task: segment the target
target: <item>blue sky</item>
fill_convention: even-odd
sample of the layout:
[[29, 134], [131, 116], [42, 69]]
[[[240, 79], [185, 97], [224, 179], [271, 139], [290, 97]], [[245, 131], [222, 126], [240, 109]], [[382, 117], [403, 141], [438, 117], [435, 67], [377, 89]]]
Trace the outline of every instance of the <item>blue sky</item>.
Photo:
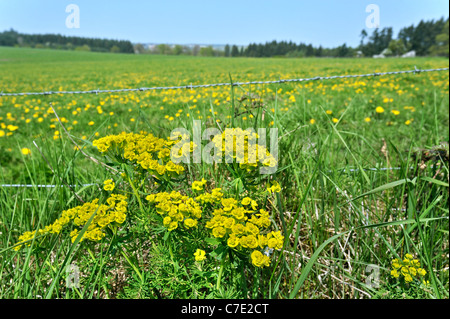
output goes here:
[[[67, 35], [129, 40], [133, 42], [154, 43], [167, 43], [232, 44], [245, 45], [251, 42], [263, 43], [272, 40], [311, 43], [316, 46], [333, 47], [343, 44], [357, 46], [362, 28], [371, 31], [366, 28], [366, 20], [370, 13], [365, 12], [368, 4], [377, 4], [380, 10], [380, 27], [393, 27], [395, 34], [403, 27], [418, 23], [421, 19], [428, 20], [449, 16], [449, 5], [447, 0], [318, 0], [314, 1], [294, 0], [206, 0], [115, 1], [95, 0], [0, 0], [0, 31], [12, 28], [22, 33], [57, 33]], [[66, 28], [66, 19], [69, 14], [65, 10], [68, 4], [76, 4], [80, 10], [80, 28]]]

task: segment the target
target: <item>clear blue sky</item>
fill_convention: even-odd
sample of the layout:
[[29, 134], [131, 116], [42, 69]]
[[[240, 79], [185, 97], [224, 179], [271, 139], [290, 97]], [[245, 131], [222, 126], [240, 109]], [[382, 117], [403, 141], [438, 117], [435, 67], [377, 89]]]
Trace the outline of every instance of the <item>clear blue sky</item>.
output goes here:
[[[263, 43], [272, 40], [311, 43], [315, 46], [334, 47], [344, 43], [356, 47], [362, 29], [367, 29], [369, 34], [373, 31], [366, 28], [366, 7], [373, 3], [380, 7], [380, 27], [393, 27], [395, 36], [402, 27], [418, 23], [421, 19], [428, 20], [449, 16], [449, 5], [447, 0], [318, 0], [314, 1], [294, 0], [171, 0], [148, 1], [62, 0], [0, 0], [0, 31], [12, 28], [23, 33], [57, 33], [67, 35], [129, 40], [133, 42], [153, 43], [206, 44], [232, 44], [245, 45], [251, 42]], [[65, 10], [68, 4], [76, 4], [80, 9], [80, 29], [68, 29], [65, 24], [68, 14]]]

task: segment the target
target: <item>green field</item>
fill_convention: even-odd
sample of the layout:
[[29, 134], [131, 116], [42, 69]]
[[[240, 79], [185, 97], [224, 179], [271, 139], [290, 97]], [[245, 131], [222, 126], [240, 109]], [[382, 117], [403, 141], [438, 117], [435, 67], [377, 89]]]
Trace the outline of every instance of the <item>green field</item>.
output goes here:
[[[92, 94], [62, 94], [0, 97], [0, 267], [0, 298], [396, 298], [448, 298], [449, 284], [448, 205], [449, 71], [420, 73], [288, 83]], [[273, 80], [449, 67], [448, 59], [435, 58], [391, 59], [296, 59], [210, 58], [185, 56], [131, 55], [0, 47], [0, 93], [79, 91], [186, 85]], [[175, 128], [184, 128], [192, 132], [194, 119], [201, 121], [202, 128], [278, 128], [278, 169], [274, 175], [258, 175], [253, 168], [244, 169], [238, 164], [183, 164], [183, 173], [159, 172], [144, 165], [143, 157], [132, 157], [120, 152], [126, 148], [122, 142], [111, 148], [108, 157], [100, 152], [94, 141], [108, 136], [112, 142], [121, 132], [142, 134], [126, 140], [127, 146], [141, 155], [155, 145], [167, 139]], [[123, 221], [112, 204], [116, 220], [93, 231], [102, 209], [97, 207], [84, 216], [84, 222], [71, 218], [62, 223], [63, 212], [93, 201], [105, 204], [112, 193], [124, 195], [127, 206]], [[164, 204], [171, 201], [162, 195], [161, 207], [148, 195], [179, 192], [170, 203], [182, 214], [175, 229], [166, 221]], [[225, 226], [227, 217], [229, 222], [246, 225], [245, 238], [236, 247], [233, 242], [236, 232]], [[80, 274], [78, 288], [69, 288], [67, 266], [76, 264]], [[225, 201], [217, 199], [207, 203], [201, 197], [220, 187]], [[34, 238], [18, 247], [19, 235], [39, 229]], [[202, 217], [185, 207], [179, 202], [198, 205]], [[206, 260], [194, 259], [197, 248], [205, 252]], [[272, 231], [283, 236], [277, 243], [269, 241]], [[160, 165], [168, 163], [164, 155], [153, 153]], [[264, 215], [259, 216], [260, 208], [268, 213], [268, 224], [262, 227]], [[116, 184], [113, 190], [102, 185], [109, 178]], [[251, 235], [263, 237], [258, 245], [250, 243]], [[222, 216], [224, 220], [213, 226], [214, 216]], [[27, 184], [33, 187], [6, 187], [11, 184]], [[45, 227], [56, 222], [61, 224], [61, 229]], [[247, 217], [236, 217], [243, 206]], [[151, 147], [143, 137], [151, 134]], [[259, 233], [250, 229], [255, 225], [259, 226]], [[203, 178], [206, 183], [197, 189], [198, 184]], [[401, 268], [395, 259], [404, 260]], [[189, 218], [195, 226], [186, 226]]]

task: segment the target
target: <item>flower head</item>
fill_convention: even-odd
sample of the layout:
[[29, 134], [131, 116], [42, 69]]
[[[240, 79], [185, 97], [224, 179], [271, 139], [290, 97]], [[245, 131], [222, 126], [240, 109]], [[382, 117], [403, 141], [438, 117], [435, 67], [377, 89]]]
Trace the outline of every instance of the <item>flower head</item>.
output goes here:
[[206, 259], [206, 254], [204, 250], [199, 249], [198, 248], [194, 254], [196, 262], [197, 261], [202, 261]]
[[113, 191], [115, 187], [115, 184], [113, 180], [111, 179], [109, 179], [104, 181], [104, 190], [109, 191]]

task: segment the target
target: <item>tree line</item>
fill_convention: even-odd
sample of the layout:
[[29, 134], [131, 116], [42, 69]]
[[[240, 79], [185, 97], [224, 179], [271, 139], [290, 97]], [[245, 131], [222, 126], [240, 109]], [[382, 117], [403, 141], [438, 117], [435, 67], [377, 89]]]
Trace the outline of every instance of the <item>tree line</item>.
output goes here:
[[66, 36], [58, 34], [23, 34], [12, 29], [0, 33], [0, 46], [12, 46], [23, 47], [44, 48], [68, 50], [76, 50], [102, 52], [125, 53], [134, 53], [134, 48], [132, 43], [127, 40], [116, 40], [96, 38], [89, 38], [73, 36]]
[[133, 45], [130, 41], [87, 38], [48, 34], [22, 34], [12, 30], [0, 32], [0, 46], [17, 46], [105, 52], [176, 55], [211, 56], [240, 57], [346, 57], [363, 56], [370, 57], [382, 53], [386, 56], [399, 56], [410, 51], [415, 51], [417, 56], [444, 56], [449, 57], [449, 18], [440, 20], [421, 21], [417, 24], [402, 28], [395, 38], [393, 28], [374, 29], [370, 35], [363, 29], [360, 35], [361, 40], [359, 46], [351, 47], [344, 44], [334, 48], [315, 47], [311, 44], [289, 42], [285, 41], [274, 41], [263, 43], [251, 43], [247, 46], [227, 45], [221, 50], [212, 46], [192, 46], [159, 44], [147, 49], [141, 42]]
[[362, 52], [365, 56], [372, 56], [380, 53], [387, 48], [386, 55], [391, 55], [396, 56], [401, 55], [409, 51], [415, 51], [417, 56], [449, 56], [449, 19], [442, 18], [435, 21], [420, 21], [417, 26], [412, 25], [401, 29], [398, 34], [397, 38], [393, 37], [393, 28], [375, 29], [370, 36], [364, 29], [361, 33], [361, 41], [359, 47]]
[[196, 46], [192, 48], [180, 45], [170, 46], [166, 44], [161, 44], [146, 50], [142, 44], [137, 44], [135, 48], [137, 53], [176, 55], [224, 56], [229, 57], [347, 57], [362, 56], [371, 57], [382, 53], [386, 56], [399, 56], [413, 50], [417, 56], [449, 56], [449, 19], [442, 18], [438, 20], [425, 21], [421, 20], [417, 26], [412, 25], [401, 29], [396, 39], [392, 28], [374, 29], [369, 36], [366, 30], [362, 30], [360, 44], [354, 48], [344, 44], [334, 48], [315, 47], [310, 44], [298, 43], [283, 41], [274, 41], [263, 43], [250, 43], [247, 47], [227, 44], [223, 50], [216, 50], [212, 46], [202, 47]]

